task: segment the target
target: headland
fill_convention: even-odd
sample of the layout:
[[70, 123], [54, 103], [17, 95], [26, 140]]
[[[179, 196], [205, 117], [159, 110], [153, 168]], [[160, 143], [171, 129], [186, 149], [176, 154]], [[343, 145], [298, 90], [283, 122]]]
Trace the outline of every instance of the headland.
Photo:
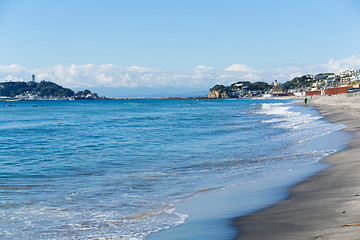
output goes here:
[[289, 193], [289, 198], [269, 208], [261, 210], [253, 214], [236, 219], [235, 224], [240, 231], [237, 240], [246, 239], [257, 240], [272, 239], [276, 240], [283, 239], [359, 239], [360, 223], [360, 128], [359, 120], [360, 118], [360, 95], [352, 94], [341, 94], [332, 96], [316, 96], [309, 98], [308, 104], [316, 107], [325, 118], [335, 123], [341, 123], [346, 125], [345, 131], [348, 131], [352, 135], [352, 139], [347, 149], [326, 157], [323, 161], [333, 166], [315, 175], [292, 188]]
[[[99, 97], [97, 93], [93, 93], [89, 90], [79, 91], [76, 93], [72, 90], [68, 88], [65, 88], [53, 82], [44, 80], [40, 82], [35, 82], [35, 80], [27, 82], [15, 82], [11, 81], [5, 82], [0, 82], [0, 100], [8, 100], [12, 101], [25, 100], [71, 100], [106, 99], [106, 97]], [[32, 78], [34, 79], [34, 74]]]

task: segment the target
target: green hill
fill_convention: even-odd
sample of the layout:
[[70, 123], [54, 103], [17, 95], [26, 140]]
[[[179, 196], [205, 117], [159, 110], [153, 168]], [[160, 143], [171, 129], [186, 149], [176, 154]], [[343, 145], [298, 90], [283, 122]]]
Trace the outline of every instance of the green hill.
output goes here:
[[47, 81], [42, 81], [38, 83], [33, 81], [29, 82], [4, 82], [0, 83], [0, 96], [14, 98], [19, 95], [26, 94], [37, 95], [35, 96], [42, 97], [50, 96], [57, 97], [69, 97], [74, 96], [75, 92], [70, 89], [60, 86], [55, 83]]

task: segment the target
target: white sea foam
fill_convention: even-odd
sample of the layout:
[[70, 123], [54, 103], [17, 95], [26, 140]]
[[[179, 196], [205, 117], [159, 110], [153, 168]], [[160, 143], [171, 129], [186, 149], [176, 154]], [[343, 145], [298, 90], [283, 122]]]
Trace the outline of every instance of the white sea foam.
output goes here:
[[[280, 128], [288, 130], [309, 130], [312, 129], [313, 133], [317, 132], [321, 135], [327, 134], [331, 132], [339, 130], [346, 126], [339, 124], [330, 124], [324, 121], [317, 121], [323, 117], [321, 116], [313, 115], [308, 113], [304, 113], [292, 110], [290, 103], [266, 103], [261, 105], [261, 109], [255, 113], [260, 114], [271, 115], [275, 117], [273, 118], [261, 121], [264, 123], [271, 123], [273, 128]], [[302, 134], [306, 135], [306, 131], [302, 132]], [[319, 136], [318, 134], [315, 135]]]

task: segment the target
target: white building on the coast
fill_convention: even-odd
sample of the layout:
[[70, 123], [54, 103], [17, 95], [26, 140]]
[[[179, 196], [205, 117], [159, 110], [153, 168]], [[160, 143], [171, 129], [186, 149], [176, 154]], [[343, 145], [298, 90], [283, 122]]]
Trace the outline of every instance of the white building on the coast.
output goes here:
[[281, 84], [276, 80], [273, 81], [275, 82], [271, 82], [270, 85], [273, 86], [277, 86]]

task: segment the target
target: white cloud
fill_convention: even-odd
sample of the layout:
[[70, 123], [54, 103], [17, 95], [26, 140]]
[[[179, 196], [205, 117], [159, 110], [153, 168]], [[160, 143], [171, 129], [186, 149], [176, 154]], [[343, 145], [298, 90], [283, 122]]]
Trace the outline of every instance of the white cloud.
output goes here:
[[199, 88], [203, 89], [209, 88], [216, 84], [222, 84], [227, 85], [239, 81], [261, 81], [270, 82], [276, 79], [281, 82], [284, 82], [307, 73], [314, 74], [322, 72], [333, 72], [337, 73], [347, 69], [360, 69], [360, 56], [353, 56], [348, 58], [337, 60], [330, 59], [327, 63], [316, 65], [295, 66], [291, 67], [268, 70], [255, 70], [246, 65], [240, 64], [234, 64], [223, 70], [217, 70], [210, 66], [200, 65], [189, 71], [170, 71], [148, 68], [140, 66], [134, 66], [126, 67], [109, 64], [99, 65], [92, 64], [80, 65], [55, 65], [50, 67], [38, 69], [28, 69], [20, 65], [0, 66], [0, 81], [27, 81], [31, 80], [31, 76], [34, 72], [37, 81], [46, 80], [55, 82], [65, 87], [74, 88], [84, 88], [107, 87], [111, 88], [124, 87], [180, 87]]
[[351, 57], [339, 60], [330, 59], [328, 63], [324, 64], [323, 63], [323, 68], [326, 69], [326, 72], [331, 72], [338, 73], [346, 70], [359, 69], [360, 67], [360, 56], [353, 55]]
[[214, 69], [213, 67], [209, 66], [200, 65], [194, 68], [196, 69], [193, 69], [197, 72], [213, 71]]
[[253, 71], [249, 66], [242, 64], [234, 64], [230, 66], [225, 69], [225, 71], [229, 71], [242, 72], [246, 72]]
[[[26, 78], [27, 73], [28, 75], [28, 71], [24, 66], [12, 64], [8, 66], [0, 66], [0, 75], [1, 81], [11, 80], [14, 81], [24, 81], [24, 77]], [[29, 77], [30, 80], [31, 76], [31, 74]]]

